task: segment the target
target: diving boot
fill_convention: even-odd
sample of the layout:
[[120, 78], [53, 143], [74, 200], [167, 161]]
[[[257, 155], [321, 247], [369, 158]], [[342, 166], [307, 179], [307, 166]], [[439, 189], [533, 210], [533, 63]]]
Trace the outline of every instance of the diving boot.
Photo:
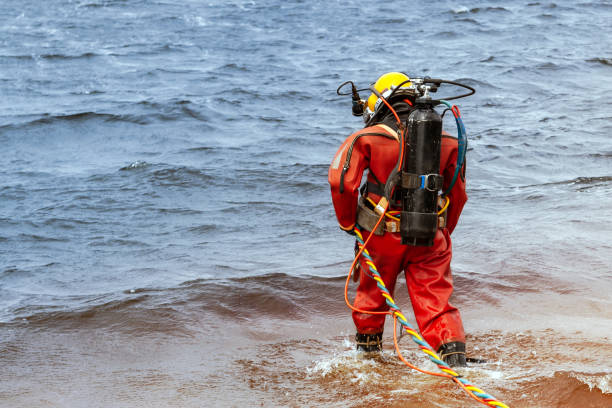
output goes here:
[[356, 345], [356, 350], [364, 352], [378, 352], [382, 351], [382, 332], [380, 333], [370, 334], [366, 334], [356, 333], [355, 337]]
[[467, 367], [466, 358], [465, 349], [466, 351], [465, 343], [461, 342], [452, 342], [441, 345], [438, 350], [438, 354], [442, 360], [446, 363], [451, 367]]

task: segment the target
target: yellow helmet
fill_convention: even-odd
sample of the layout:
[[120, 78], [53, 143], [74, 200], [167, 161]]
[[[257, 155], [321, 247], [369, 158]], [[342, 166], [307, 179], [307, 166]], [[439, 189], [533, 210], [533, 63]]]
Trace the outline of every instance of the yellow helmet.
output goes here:
[[411, 85], [412, 85], [408, 76], [399, 72], [390, 72], [380, 76], [371, 88], [372, 92], [368, 99], [367, 98], [364, 120], [368, 121], [371, 116], [376, 112], [382, 102], [381, 97], [386, 98], [400, 85], [400, 89], [410, 89]]

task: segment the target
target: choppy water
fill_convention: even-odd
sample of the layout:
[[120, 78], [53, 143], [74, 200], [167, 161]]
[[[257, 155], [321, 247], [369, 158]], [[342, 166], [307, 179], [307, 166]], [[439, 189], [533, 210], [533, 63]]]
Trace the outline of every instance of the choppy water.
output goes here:
[[[326, 179], [327, 167], [340, 142], [362, 124], [350, 115], [350, 100], [335, 96], [336, 85], [347, 79], [366, 85], [383, 72], [396, 70], [463, 81], [477, 88], [477, 95], [459, 102], [471, 141], [468, 156], [468, 203], [454, 235], [455, 303], [462, 311], [471, 353], [488, 359], [490, 363], [466, 370], [466, 377], [513, 407], [603, 407], [612, 405], [611, 199], [612, 195], [612, 39], [610, 31], [611, 2], [435, 2], [245, 1], [27, 0], [0, 4], [0, 229], [0, 407], [326, 406], [440, 407], [477, 405], [449, 383], [409, 371], [393, 357], [389, 334], [382, 360], [361, 360], [352, 350], [353, 323], [341, 297], [353, 242], [336, 227]], [[428, 365], [405, 338], [406, 355], [421, 365]], [[408, 315], [411, 309], [403, 289], [396, 294]]]

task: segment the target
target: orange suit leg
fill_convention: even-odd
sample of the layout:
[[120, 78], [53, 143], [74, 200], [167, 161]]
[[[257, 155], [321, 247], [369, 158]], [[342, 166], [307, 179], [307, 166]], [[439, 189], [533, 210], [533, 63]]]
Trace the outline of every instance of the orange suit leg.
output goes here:
[[406, 281], [414, 312], [421, 334], [430, 345], [436, 350], [444, 343], [456, 341], [465, 342], [465, 335], [459, 310], [448, 302], [453, 290], [453, 285], [450, 266], [452, 255], [451, 237], [446, 229], [437, 231], [433, 247], [412, 247], [407, 256]]

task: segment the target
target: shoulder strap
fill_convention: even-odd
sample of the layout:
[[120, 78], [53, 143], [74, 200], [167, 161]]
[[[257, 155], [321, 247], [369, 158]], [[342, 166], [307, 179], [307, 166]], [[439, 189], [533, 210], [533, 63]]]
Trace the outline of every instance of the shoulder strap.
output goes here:
[[344, 192], [344, 177], [346, 172], [350, 166], [350, 162], [353, 150], [355, 144], [358, 139], [364, 136], [378, 136], [383, 137], [394, 140], [398, 140], [389, 133], [377, 132], [365, 132], [363, 133], [357, 133], [354, 138], [349, 147], [343, 168], [340, 177], [340, 181], [339, 192], [342, 193]]

